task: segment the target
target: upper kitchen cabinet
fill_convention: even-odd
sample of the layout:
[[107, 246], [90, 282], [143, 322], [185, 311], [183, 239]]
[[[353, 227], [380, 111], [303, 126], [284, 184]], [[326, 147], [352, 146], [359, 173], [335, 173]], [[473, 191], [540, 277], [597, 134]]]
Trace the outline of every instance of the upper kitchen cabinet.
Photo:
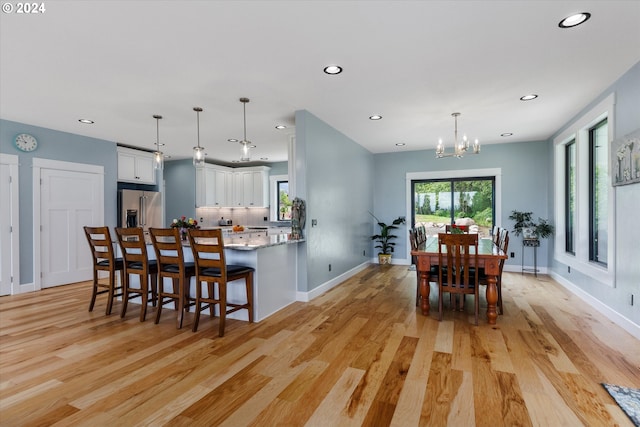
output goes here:
[[231, 206], [232, 196], [228, 190], [233, 179], [233, 173], [231, 169], [220, 166], [207, 164], [196, 169], [196, 207], [224, 207]]
[[121, 147], [117, 147], [118, 165], [118, 181], [154, 185], [156, 184], [156, 175], [154, 167], [154, 161], [153, 154], [148, 152]]
[[269, 172], [270, 168], [265, 166], [260, 167], [239, 168], [234, 171], [234, 192], [233, 207], [269, 207]]

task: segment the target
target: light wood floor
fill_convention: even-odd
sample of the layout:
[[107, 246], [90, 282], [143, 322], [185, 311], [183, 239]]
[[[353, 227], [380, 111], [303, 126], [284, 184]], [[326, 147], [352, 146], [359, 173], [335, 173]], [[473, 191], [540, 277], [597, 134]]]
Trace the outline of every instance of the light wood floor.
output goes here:
[[94, 426], [174, 425], [183, 426], [388, 426], [627, 426], [632, 425], [599, 383], [605, 382], [640, 388], [640, 342], [546, 277], [504, 273], [505, 313], [492, 328], [485, 322], [486, 301], [482, 295], [480, 326], [473, 326], [473, 297], [467, 297], [466, 313], [446, 311], [442, 322], [437, 322], [436, 290], [432, 291], [432, 312], [424, 318], [415, 307], [415, 273], [404, 266], [384, 267], [373, 265], [311, 303], [296, 303], [257, 325], [229, 319], [225, 338], [217, 338], [217, 320], [204, 316], [197, 334], [190, 331], [191, 315], [183, 330], [176, 330], [172, 310], [165, 311], [160, 325], [153, 324], [154, 308], [145, 323], [138, 322], [138, 305], [131, 305], [124, 321], [118, 315], [121, 304], [117, 303], [111, 316], [104, 316], [105, 301], [100, 299], [93, 313], [87, 312], [90, 292], [89, 283], [74, 284], [21, 295], [0, 298], [0, 425], [5, 426], [79, 425]]

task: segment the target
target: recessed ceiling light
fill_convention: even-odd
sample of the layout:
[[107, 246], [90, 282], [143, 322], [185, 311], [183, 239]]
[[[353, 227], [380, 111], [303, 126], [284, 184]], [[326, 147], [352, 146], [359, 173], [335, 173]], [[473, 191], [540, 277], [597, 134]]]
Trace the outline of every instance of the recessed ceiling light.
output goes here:
[[94, 121], [89, 119], [80, 119], [78, 120], [80, 123], [87, 124], [94, 124]]
[[343, 71], [342, 67], [341, 67], [337, 65], [329, 65], [331, 66], [327, 66], [324, 68], [324, 72], [327, 74], [334, 75], [339, 74]]
[[509, 132], [505, 132], [507, 133], [503, 133], [499, 136], [504, 137], [508, 137], [513, 135], [513, 133]]
[[371, 120], [381, 120], [382, 118], [382, 116], [378, 115], [373, 115], [368, 118]]
[[527, 95], [520, 97], [520, 100], [525, 101], [533, 100], [537, 98], [539, 96], [536, 94], [530, 94], [528, 95]]
[[238, 142], [238, 140], [233, 138], [231, 138], [226, 141], [230, 142], [234, 142], [232, 143]]
[[558, 25], [561, 28], [569, 28], [574, 27], [583, 23], [587, 21], [591, 16], [591, 14], [587, 12], [583, 12], [581, 13], [577, 13], [569, 16], [560, 21]]
[[249, 145], [249, 148], [254, 149], [252, 148], [256, 148], [256, 145]]
[[275, 126], [275, 128], [280, 130], [285, 129], [286, 129], [286, 126], [284, 125], [279, 125]]
[[399, 146], [404, 146], [407, 144], [403, 143], [397, 143], [394, 145]]

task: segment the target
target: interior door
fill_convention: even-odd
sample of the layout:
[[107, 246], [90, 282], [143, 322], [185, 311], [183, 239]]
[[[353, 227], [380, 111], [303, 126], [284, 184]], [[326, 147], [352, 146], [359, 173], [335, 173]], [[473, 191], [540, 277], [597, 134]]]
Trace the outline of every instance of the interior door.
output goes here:
[[18, 245], [18, 182], [17, 171], [18, 160], [17, 156], [13, 156], [0, 154], [0, 295], [9, 295], [16, 292], [13, 288], [13, 284], [18, 284], [19, 276], [19, 269], [18, 256], [19, 252]]
[[100, 174], [67, 170], [49, 169], [41, 169], [40, 209], [41, 233], [41, 286], [44, 288], [92, 279], [92, 263], [89, 249], [83, 229], [83, 225], [100, 225], [103, 221], [103, 180]]

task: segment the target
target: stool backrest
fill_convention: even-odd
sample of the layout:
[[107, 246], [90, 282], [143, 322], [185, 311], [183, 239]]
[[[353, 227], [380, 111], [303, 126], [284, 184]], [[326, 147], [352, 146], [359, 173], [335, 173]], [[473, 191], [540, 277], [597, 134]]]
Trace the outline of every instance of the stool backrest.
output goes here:
[[[122, 251], [123, 258], [125, 262], [125, 269], [128, 269], [132, 263], [142, 263], [141, 267], [144, 271], [148, 269], [148, 259], [145, 239], [144, 238], [143, 229], [140, 227], [133, 227], [129, 228], [115, 228], [118, 237], [118, 241]], [[136, 265], [135, 269], [139, 270], [138, 266]]]
[[155, 251], [159, 270], [162, 271], [167, 265], [177, 265], [180, 271], [184, 271], [184, 260], [182, 244], [180, 236], [180, 232], [178, 228], [149, 228], [152, 243]]
[[105, 269], [113, 265], [115, 258], [113, 244], [108, 227], [105, 226], [97, 227], [84, 226], [84, 231], [91, 250], [94, 268]]
[[189, 240], [193, 254], [197, 275], [204, 269], [212, 268], [220, 270], [221, 278], [226, 281], [226, 262], [224, 250], [224, 241], [221, 229], [210, 229], [206, 230], [198, 229], [189, 229], [188, 234]]

